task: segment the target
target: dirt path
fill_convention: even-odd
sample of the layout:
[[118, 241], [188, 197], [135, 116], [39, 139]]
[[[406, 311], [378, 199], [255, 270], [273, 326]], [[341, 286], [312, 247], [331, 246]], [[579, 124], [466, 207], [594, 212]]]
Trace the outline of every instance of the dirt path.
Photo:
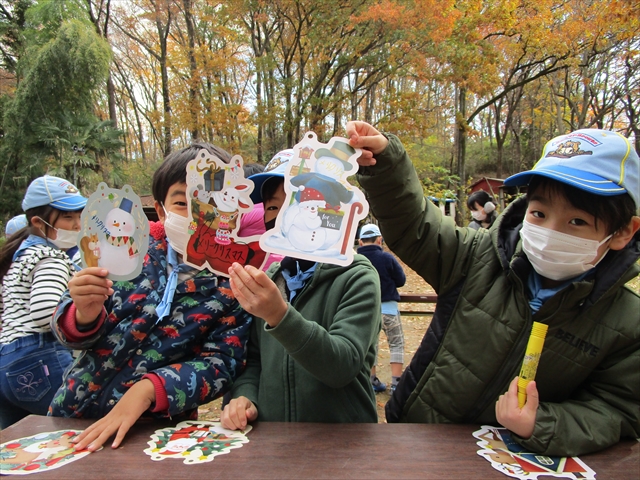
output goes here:
[[[431, 315], [425, 316], [405, 316], [402, 319], [405, 341], [405, 367], [409, 363], [421, 341], [431, 320]], [[385, 334], [380, 332], [378, 362], [376, 367], [378, 376], [385, 384], [390, 385], [391, 379], [391, 374], [389, 362], [389, 350]], [[434, 293], [432, 288], [420, 277], [400, 261], [405, 271], [407, 278], [406, 285], [399, 290], [404, 293], [422, 294], [429, 293]], [[199, 419], [217, 421], [220, 415], [221, 398], [199, 408]], [[385, 423], [384, 406], [390, 397], [389, 388], [386, 392], [376, 394], [379, 423]]]

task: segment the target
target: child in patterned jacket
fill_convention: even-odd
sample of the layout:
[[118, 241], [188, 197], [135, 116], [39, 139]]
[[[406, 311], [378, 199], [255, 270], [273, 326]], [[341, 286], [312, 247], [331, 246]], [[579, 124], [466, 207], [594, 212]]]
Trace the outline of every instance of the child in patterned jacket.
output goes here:
[[228, 280], [205, 270], [198, 270], [181, 263], [180, 252], [184, 252], [188, 239], [187, 225], [186, 166], [203, 147], [228, 163], [230, 154], [210, 144], [195, 144], [168, 155], [153, 177], [153, 193], [160, 222], [151, 229], [150, 244], [141, 274], [131, 281], [111, 282], [106, 269], [97, 267], [83, 269], [69, 283], [69, 290], [61, 300], [52, 321], [54, 333], [62, 343], [72, 348], [83, 350], [50, 406], [49, 415], [100, 419], [78, 436], [76, 448], [95, 451], [115, 433], [112, 448], [117, 448], [131, 426], [143, 415], [165, 418], [197, 416], [197, 407], [224, 394], [244, 368], [251, 316], [243, 310], [232, 294]]

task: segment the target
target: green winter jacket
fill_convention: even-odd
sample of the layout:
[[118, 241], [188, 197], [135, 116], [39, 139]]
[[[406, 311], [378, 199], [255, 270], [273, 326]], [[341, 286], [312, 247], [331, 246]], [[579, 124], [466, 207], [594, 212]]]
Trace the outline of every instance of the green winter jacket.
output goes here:
[[495, 402], [519, 372], [533, 321], [549, 324], [549, 328], [536, 377], [540, 400], [534, 432], [530, 439], [517, 439], [524, 447], [545, 455], [579, 455], [598, 450], [618, 442], [622, 436], [637, 437], [640, 433], [640, 297], [624, 285], [639, 273], [640, 234], [623, 250], [609, 252], [591, 276], [573, 283], [545, 302], [536, 314], [532, 316], [526, 285], [531, 266], [521, 249], [519, 233], [526, 208], [526, 198], [518, 199], [508, 207], [489, 230], [460, 228], [425, 198], [414, 168], [399, 140], [389, 134], [390, 145], [377, 158], [377, 165], [362, 171], [358, 177], [389, 246], [402, 260], [426, 280], [438, 292], [438, 304], [430, 327], [386, 409], [387, 421], [394, 422], [454, 423], [496, 423]]
[[[253, 322], [249, 341], [246, 371], [234, 382], [232, 397], [246, 396], [257, 406], [260, 421], [315, 422], [338, 423], [345, 422], [378, 422], [375, 398], [370, 381], [370, 371], [373, 364], [381, 323], [380, 290], [378, 274], [369, 261], [362, 255], [355, 255], [353, 263], [345, 267], [327, 264], [318, 264], [312, 277], [307, 284], [293, 299], [282, 321], [274, 328], [270, 328], [264, 320], [258, 318]], [[276, 263], [269, 268], [268, 274], [284, 293], [284, 281], [280, 272], [280, 264]]]

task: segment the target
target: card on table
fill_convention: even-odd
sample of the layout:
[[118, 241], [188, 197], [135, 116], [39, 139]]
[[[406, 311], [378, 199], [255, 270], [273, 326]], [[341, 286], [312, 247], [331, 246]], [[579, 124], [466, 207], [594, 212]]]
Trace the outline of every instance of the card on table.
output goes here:
[[55, 469], [80, 459], [89, 454], [89, 450], [76, 451], [70, 441], [82, 431], [70, 430], [61, 430], [52, 432], [44, 432], [28, 437], [11, 440], [0, 445], [0, 475], [23, 475]]
[[483, 447], [477, 453], [491, 463], [492, 467], [506, 475], [523, 480], [537, 480], [539, 476], [572, 479], [578, 479], [595, 480], [596, 473], [577, 457], [561, 457], [540, 455], [529, 451], [514, 441], [508, 429], [489, 426], [484, 426], [479, 430], [473, 433], [474, 437], [478, 439], [477, 445]]
[[151, 439], [148, 443], [149, 447], [143, 451], [153, 460], [160, 461], [169, 458], [182, 459], [184, 464], [193, 464], [211, 462], [217, 455], [229, 453], [231, 449], [239, 448], [249, 441], [246, 435], [252, 428], [249, 424], [243, 431], [233, 431], [222, 428], [220, 422], [198, 421], [184, 421], [173, 427], [158, 430], [151, 435]]

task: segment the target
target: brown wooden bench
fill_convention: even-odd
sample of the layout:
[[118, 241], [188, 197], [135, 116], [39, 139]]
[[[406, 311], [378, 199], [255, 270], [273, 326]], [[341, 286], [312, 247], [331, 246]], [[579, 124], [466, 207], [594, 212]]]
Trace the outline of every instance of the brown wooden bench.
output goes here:
[[[430, 306], [430, 304], [435, 304], [437, 301], [437, 294], [427, 294], [425, 295], [400, 293], [399, 311], [401, 315], [414, 316], [430, 315], [434, 313], [435, 306]], [[407, 308], [407, 306], [401, 304], [419, 304], [417, 307]]]

